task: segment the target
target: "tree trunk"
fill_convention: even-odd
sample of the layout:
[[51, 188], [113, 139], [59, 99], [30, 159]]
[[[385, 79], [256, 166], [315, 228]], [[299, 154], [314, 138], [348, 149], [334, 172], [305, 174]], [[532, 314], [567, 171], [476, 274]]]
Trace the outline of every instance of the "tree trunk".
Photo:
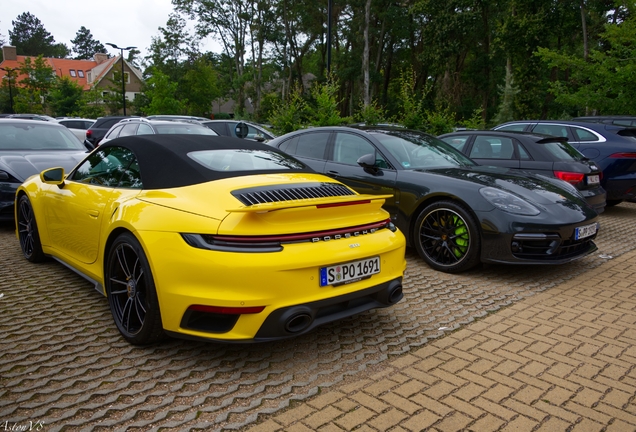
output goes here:
[[364, 38], [363, 65], [362, 64], [364, 78], [363, 99], [364, 106], [367, 107], [371, 104], [370, 97], [370, 89], [369, 66], [369, 34], [370, 16], [371, 0], [367, 0], [365, 10]]

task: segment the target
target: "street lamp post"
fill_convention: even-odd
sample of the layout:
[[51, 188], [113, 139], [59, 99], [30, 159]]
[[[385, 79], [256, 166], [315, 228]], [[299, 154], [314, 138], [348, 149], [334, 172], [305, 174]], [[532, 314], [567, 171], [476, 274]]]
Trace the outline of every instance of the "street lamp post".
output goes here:
[[133, 46], [124, 48], [119, 47], [116, 45], [112, 43], [106, 43], [106, 45], [108, 45], [116, 49], [119, 49], [121, 53], [121, 66], [122, 72], [121, 70], [122, 78], [122, 93], [123, 111], [123, 115], [126, 116], [126, 105], [125, 86], [124, 67], [124, 63], [123, 52], [129, 50], [137, 48]]
[[11, 68], [0, 68], [2, 70], [3, 70], [8, 73], [7, 74], [4, 78], [8, 80], [9, 93], [10, 101], [10, 113], [12, 114], [14, 113], [13, 106], [12, 85], [12, 78], [13, 80], [12, 74], [15, 70]]

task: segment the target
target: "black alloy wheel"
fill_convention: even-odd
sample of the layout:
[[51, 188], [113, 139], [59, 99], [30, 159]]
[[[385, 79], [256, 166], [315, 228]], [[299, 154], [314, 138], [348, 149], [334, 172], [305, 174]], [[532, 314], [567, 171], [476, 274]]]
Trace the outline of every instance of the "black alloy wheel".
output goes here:
[[129, 233], [123, 233], [116, 238], [109, 250], [104, 276], [108, 300], [115, 323], [119, 331], [126, 340], [135, 345], [142, 345], [152, 343], [162, 339], [164, 335], [155, 286], [150, 267], [143, 249], [135, 237]]
[[414, 245], [419, 255], [428, 265], [437, 270], [449, 273], [459, 273], [475, 267], [480, 261], [480, 234], [476, 223], [470, 213], [459, 204], [451, 201], [440, 201], [428, 205], [420, 214], [416, 220], [414, 234]]
[[26, 195], [22, 195], [18, 201], [17, 218], [16, 222], [19, 241], [21, 249], [26, 259], [31, 262], [36, 263], [44, 261], [46, 257], [42, 249], [38, 229], [33, 210], [30, 200]]

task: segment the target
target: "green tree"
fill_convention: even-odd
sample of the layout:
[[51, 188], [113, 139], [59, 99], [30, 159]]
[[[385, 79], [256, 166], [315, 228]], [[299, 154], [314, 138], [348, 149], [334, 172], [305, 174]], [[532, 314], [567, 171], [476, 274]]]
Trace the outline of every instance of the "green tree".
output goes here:
[[636, 114], [636, 59], [636, 18], [630, 18], [617, 25], [608, 24], [601, 36], [602, 48], [590, 49], [588, 62], [582, 57], [540, 47], [537, 54], [547, 65], [565, 73], [563, 79], [558, 79], [551, 85], [550, 90], [558, 102], [578, 113], [584, 114], [590, 112], [607, 115], [616, 114]]
[[40, 20], [29, 12], [24, 12], [15, 19], [17, 20], [12, 21], [13, 31], [9, 30], [10, 42], [15, 47], [19, 55], [53, 57], [64, 58], [70, 53], [68, 49], [63, 43], [55, 43], [54, 37], [45, 29]]
[[277, 108], [273, 109], [269, 120], [275, 133], [280, 135], [300, 129], [304, 122], [304, 116], [307, 106], [305, 101], [302, 96], [302, 89], [298, 86], [292, 90], [288, 100], [280, 104]]
[[94, 38], [89, 29], [83, 26], [77, 31], [75, 38], [71, 40], [72, 45], [72, 50], [75, 54], [75, 59], [91, 59], [95, 53], [108, 53], [102, 43]]
[[78, 115], [81, 109], [83, 92], [82, 87], [68, 77], [64, 76], [55, 80], [48, 97], [49, 105], [54, 116], [69, 116]]
[[19, 81], [20, 86], [20, 90], [18, 94], [14, 99], [14, 107], [16, 112], [29, 113], [44, 113], [46, 106], [46, 100], [48, 93], [55, 81], [55, 76], [53, 70], [44, 60], [42, 54], [33, 60], [31, 57], [26, 57], [23, 63], [19, 64], [19, 72], [24, 78]]
[[177, 83], [171, 81], [169, 76], [160, 71], [154, 70], [150, 78], [146, 80], [144, 94], [149, 99], [149, 103], [146, 109], [146, 115], [161, 114], [184, 114], [186, 101], [180, 100], [176, 97]]
[[82, 93], [81, 102], [80, 100], [78, 115], [85, 118], [98, 118], [106, 115], [106, 107], [103, 100], [102, 90], [94, 87], [89, 90]]
[[212, 110], [212, 102], [221, 95], [217, 86], [217, 73], [210, 62], [203, 58], [195, 60], [190, 70], [188, 70], [183, 78], [183, 83], [181, 87], [181, 91], [188, 95], [187, 110], [188, 114], [192, 115], [209, 117]]
[[352, 121], [351, 117], [342, 117], [339, 110], [337, 96], [339, 88], [338, 82], [331, 74], [324, 83], [317, 83], [312, 87], [311, 92], [313, 98], [314, 106], [307, 110], [309, 123], [314, 126], [332, 126], [341, 125]]

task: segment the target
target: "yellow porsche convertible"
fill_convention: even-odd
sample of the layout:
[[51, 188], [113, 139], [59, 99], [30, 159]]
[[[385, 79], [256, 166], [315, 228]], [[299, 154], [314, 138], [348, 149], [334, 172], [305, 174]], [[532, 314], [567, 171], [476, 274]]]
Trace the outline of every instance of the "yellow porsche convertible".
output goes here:
[[89, 279], [107, 298], [116, 325], [124, 338], [133, 344], [148, 344], [168, 335], [187, 338], [244, 342], [273, 340], [303, 334], [319, 325], [375, 308], [389, 307], [402, 299], [402, 278], [405, 267], [405, 239], [381, 207], [388, 196], [360, 195], [337, 181], [316, 173], [301, 162], [265, 144], [226, 137], [186, 135], [151, 135], [120, 138], [97, 148], [68, 174], [61, 168], [48, 169], [22, 183], [16, 194], [16, 233], [25, 258], [35, 263], [51, 257]]

